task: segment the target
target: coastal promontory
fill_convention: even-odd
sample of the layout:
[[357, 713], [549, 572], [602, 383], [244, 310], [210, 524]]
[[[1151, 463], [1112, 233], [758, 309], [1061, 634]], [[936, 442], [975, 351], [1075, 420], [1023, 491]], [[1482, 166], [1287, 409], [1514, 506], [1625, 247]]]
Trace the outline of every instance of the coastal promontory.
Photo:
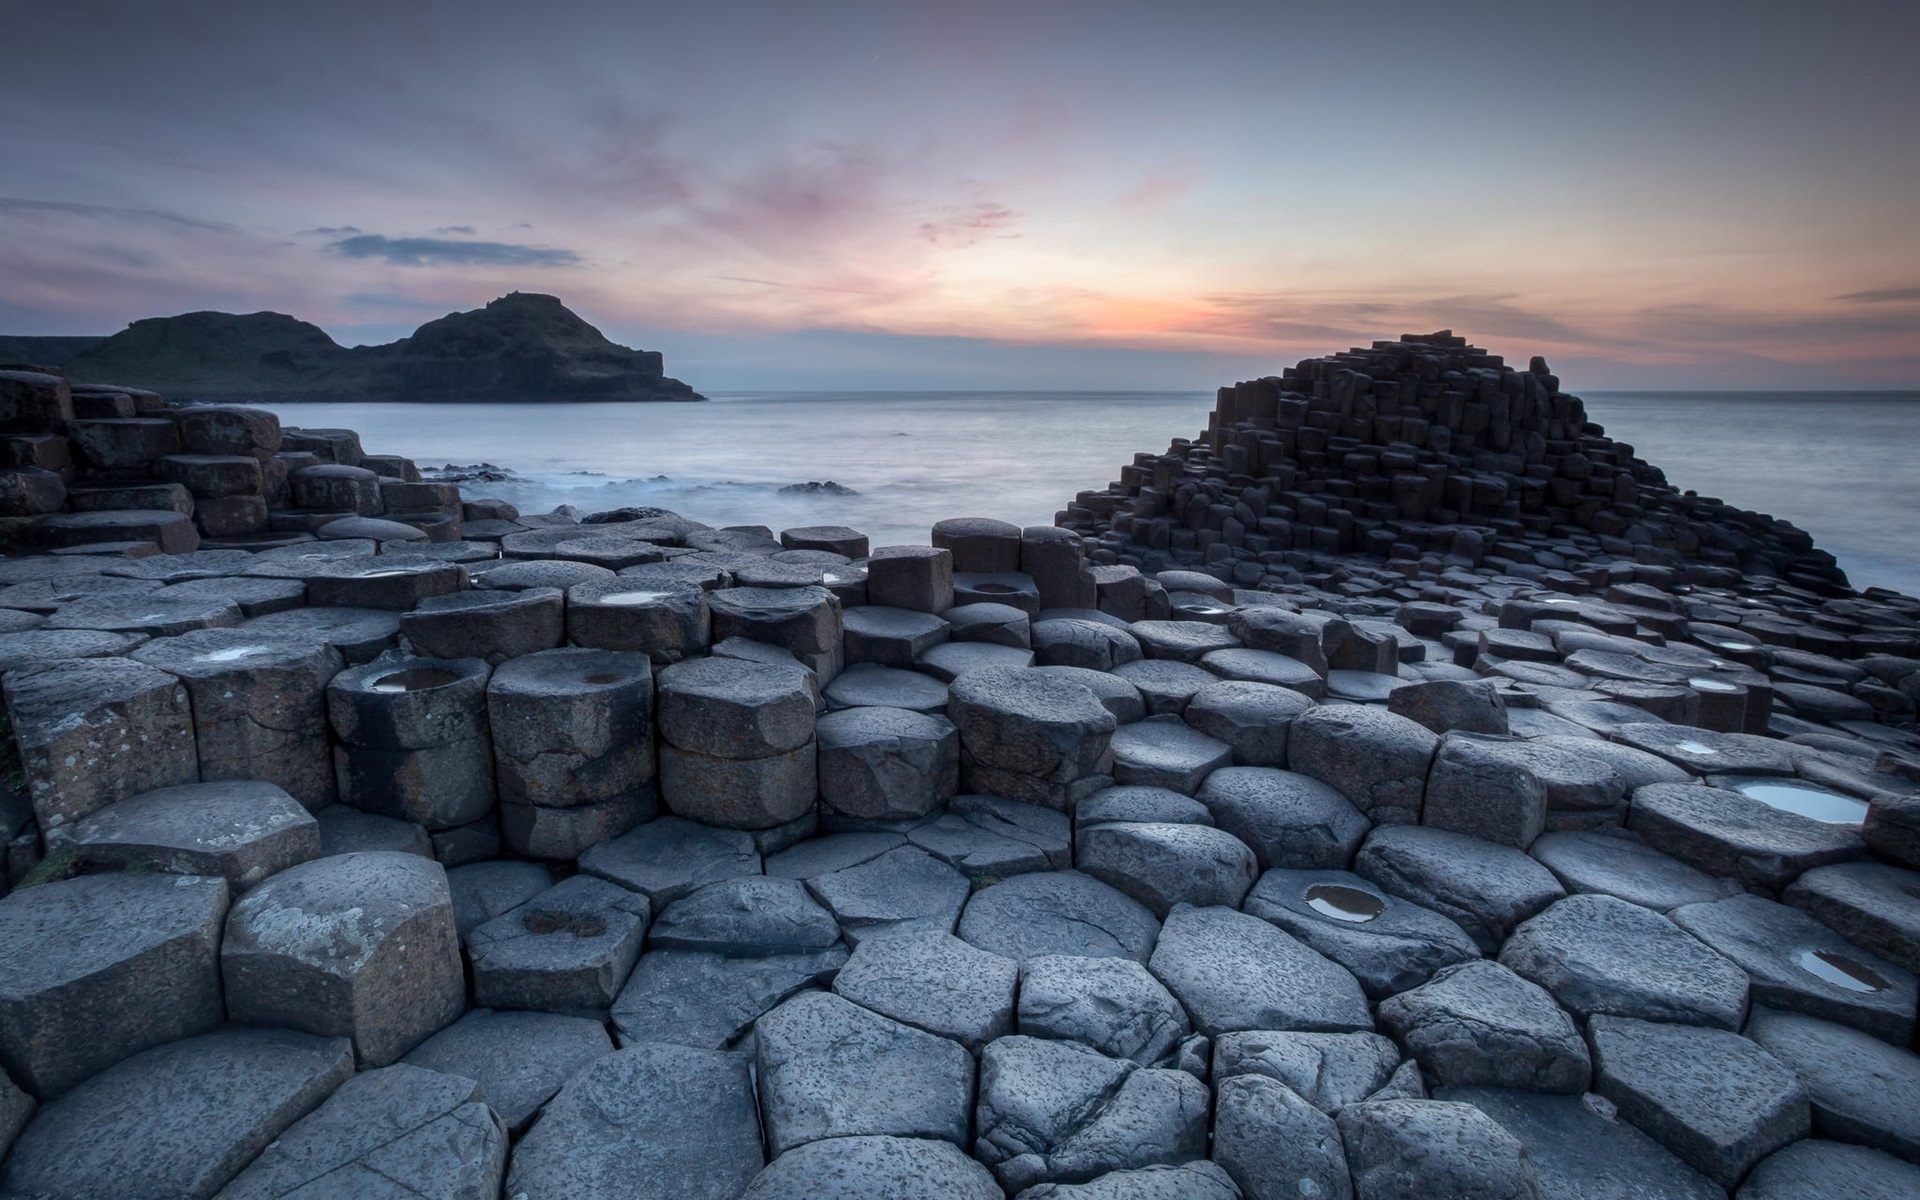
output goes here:
[[[344, 347], [315, 325], [281, 313], [234, 314], [208, 311], [139, 320], [119, 333], [95, 342], [58, 338], [69, 357], [57, 363], [78, 384], [140, 378], [176, 397], [199, 400], [582, 401], [692, 401], [704, 398], [685, 383], [665, 375], [662, 354], [617, 345], [551, 295], [514, 292], [473, 311], [453, 313], [420, 326], [411, 336], [385, 345]], [[46, 351], [52, 339], [0, 339], [27, 343], [11, 354], [0, 344], [0, 358]]]

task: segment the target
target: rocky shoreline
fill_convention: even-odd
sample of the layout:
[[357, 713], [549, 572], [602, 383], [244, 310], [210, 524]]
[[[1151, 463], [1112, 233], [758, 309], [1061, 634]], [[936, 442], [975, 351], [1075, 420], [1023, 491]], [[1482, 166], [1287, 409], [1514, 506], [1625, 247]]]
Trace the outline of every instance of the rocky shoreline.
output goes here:
[[1680, 491], [1596, 426], [1541, 361], [1520, 372], [1444, 333], [1377, 344], [1224, 390], [1205, 434], [1137, 460], [1041, 528], [971, 516], [936, 523], [925, 546], [877, 546], [843, 526], [710, 528], [662, 509], [528, 515], [362, 447], [352, 431], [283, 429], [271, 414], [0, 370], [0, 676], [14, 757], [0, 810], [0, 1196], [1010, 1198], [1903, 1198], [1920, 1194], [1920, 734], [1920, 600], [1848, 583], [1801, 530]]

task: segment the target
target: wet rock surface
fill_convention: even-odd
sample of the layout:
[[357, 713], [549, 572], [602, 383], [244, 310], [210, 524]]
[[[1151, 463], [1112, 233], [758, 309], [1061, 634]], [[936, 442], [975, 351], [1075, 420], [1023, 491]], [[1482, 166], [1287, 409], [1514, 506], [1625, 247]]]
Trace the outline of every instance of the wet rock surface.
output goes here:
[[407, 1195], [790, 1197], [1561, 1197], [1907, 1195], [1920, 1159], [1920, 1061], [1912, 1052], [1920, 939], [1919, 602], [1853, 590], [1798, 530], [1672, 488], [1598, 429], [1541, 363], [1521, 372], [1439, 335], [1363, 349], [1224, 391], [1207, 434], [1122, 468], [1117, 489], [1072, 499], [1056, 528], [944, 521], [924, 547], [879, 547], [843, 527], [713, 529], [659, 510], [528, 515], [364, 450], [350, 431], [284, 430], [266, 413], [184, 408], [76, 420], [57, 376], [6, 384], [36, 396], [12, 437], [70, 442], [64, 502], [36, 477], [0, 493], [71, 510], [7, 516], [21, 554], [0, 559], [0, 670], [20, 786], [0, 789], [0, 1190], [24, 1196]]

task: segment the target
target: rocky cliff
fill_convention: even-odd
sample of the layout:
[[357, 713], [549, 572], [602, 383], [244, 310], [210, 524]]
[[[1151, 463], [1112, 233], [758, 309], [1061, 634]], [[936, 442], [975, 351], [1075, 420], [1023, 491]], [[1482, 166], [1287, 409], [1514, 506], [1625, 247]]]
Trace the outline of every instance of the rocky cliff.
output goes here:
[[666, 401], [703, 399], [686, 384], [665, 376], [661, 354], [618, 346], [552, 296], [514, 292], [474, 311], [451, 314], [422, 326], [411, 337], [382, 346], [344, 348], [316, 326], [283, 314], [200, 312], [139, 321], [75, 355], [63, 365], [77, 383], [143, 379], [169, 394], [190, 399], [252, 400], [541, 401], [592, 400]]

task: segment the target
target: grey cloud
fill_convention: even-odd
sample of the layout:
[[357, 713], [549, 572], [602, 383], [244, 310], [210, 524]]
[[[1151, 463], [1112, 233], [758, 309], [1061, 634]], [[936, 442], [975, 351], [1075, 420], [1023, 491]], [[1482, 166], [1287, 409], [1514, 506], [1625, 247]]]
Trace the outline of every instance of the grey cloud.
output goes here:
[[159, 210], [121, 208], [66, 201], [44, 201], [0, 196], [0, 214], [13, 215], [49, 214], [73, 216], [97, 220], [114, 220], [137, 223], [169, 225], [199, 230], [221, 232], [231, 231], [231, 226], [203, 221]]
[[357, 227], [348, 225], [330, 227], [326, 226], [317, 227], [300, 231], [300, 236], [322, 236], [340, 238], [359, 234], [363, 232]]
[[1864, 303], [1883, 303], [1920, 301], [1920, 285], [1894, 288], [1862, 291], [1843, 294], [1835, 297], [1836, 300]]
[[435, 230], [436, 234], [463, 236], [473, 236], [477, 232], [475, 227], [466, 225], [441, 226]]
[[357, 259], [379, 259], [398, 266], [515, 266], [557, 268], [579, 265], [581, 258], [576, 252], [566, 249], [511, 243], [454, 240], [428, 237], [388, 237], [376, 234], [361, 234], [330, 243], [326, 249], [342, 257]]

